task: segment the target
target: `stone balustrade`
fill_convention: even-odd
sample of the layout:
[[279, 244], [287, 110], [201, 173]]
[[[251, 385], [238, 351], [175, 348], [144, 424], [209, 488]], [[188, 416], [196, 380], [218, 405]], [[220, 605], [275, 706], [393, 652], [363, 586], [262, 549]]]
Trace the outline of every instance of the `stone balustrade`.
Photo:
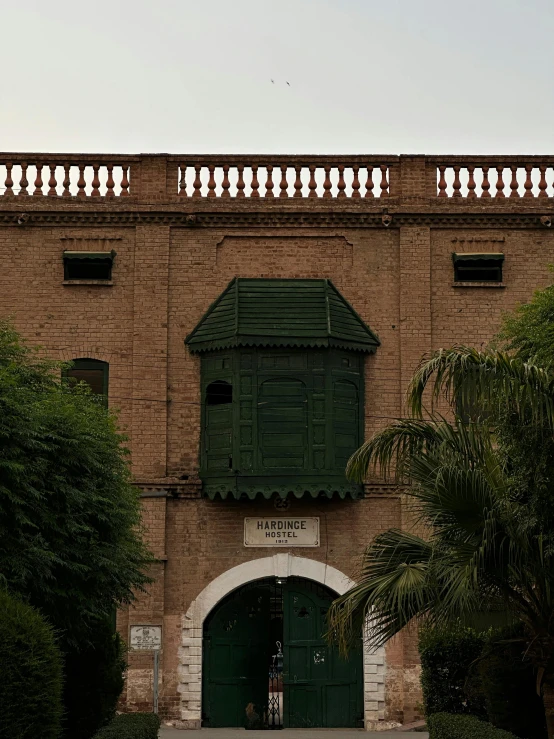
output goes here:
[[475, 207], [476, 203], [500, 207], [503, 202], [520, 198], [529, 205], [554, 197], [554, 156], [491, 156], [359, 155], [355, 156], [185, 155], [152, 154], [133, 155], [0, 153], [0, 204], [29, 198], [43, 198], [45, 203], [60, 200], [65, 203], [92, 202], [110, 199], [128, 198], [144, 202], [161, 201], [174, 204], [203, 203], [203, 209], [215, 203], [279, 203], [322, 205], [332, 203], [337, 206], [356, 205], [356, 209], [391, 207], [395, 204], [422, 204], [426, 202], [440, 208], [451, 200], [459, 207]]
[[255, 157], [226, 157], [208, 156], [196, 158], [184, 159], [179, 162], [179, 193], [180, 197], [237, 198], [300, 198], [337, 199], [383, 198], [391, 196], [390, 170], [397, 162], [398, 157], [285, 157], [281, 156]]
[[437, 170], [437, 194], [439, 198], [495, 199], [510, 198], [546, 198], [554, 196], [554, 157], [487, 157], [483, 156], [473, 157], [441, 157], [434, 158]]
[[90, 155], [36, 155], [32, 154], [4, 155], [0, 154], [0, 197], [23, 197], [76, 198], [80, 199], [104, 197], [109, 198], [130, 196], [131, 192], [130, 174], [131, 162], [136, 157], [124, 158], [118, 156], [108, 157], [104, 155], [96, 158]]

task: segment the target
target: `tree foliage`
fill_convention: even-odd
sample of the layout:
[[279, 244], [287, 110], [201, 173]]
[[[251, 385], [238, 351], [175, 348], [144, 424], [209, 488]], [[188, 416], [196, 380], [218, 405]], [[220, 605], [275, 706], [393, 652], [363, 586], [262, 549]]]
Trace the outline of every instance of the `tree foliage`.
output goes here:
[[53, 630], [38, 612], [20, 599], [0, 590], [0, 736], [15, 739], [58, 739], [60, 735], [62, 712], [62, 659]]
[[19, 593], [43, 612], [58, 631], [64, 643], [74, 646], [85, 643], [92, 624], [99, 618], [109, 617], [117, 604], [133, 600], [133, 590], [142, 588], [147, 581], [144, 571], [150, 559], [141, 538], [139, 501], [136, 489], [132, 486], [123, 436], [118, 432], [116, 416], [104, 408], [83, 384], [72, 386], [60, 381], [61, 364], [41, 358], [39, 351], [26, 347], [9, 322], [0, 322], [0, 577], [11, 591]]
[[[530, 307], [521, 307], [515, 316], [506, 318], [501, 336], [502, 348], [479, 351], [464, 345], [438, 351], [421, 361], [409, 387], [408, 402], [414, 418], [400, 419], [367, 441], [351, 458], [346, 471], [352, 479], [362, 481], [370, 470], [393, 476], [404, 483], [419, 529], [429, 532], [425, 537], [409, 531], [391, 530], [381, 533], [367, 548], [358, 585], [334, 602], [329, 616], [330, 632], [345, 650], [370, 618], [367, 637], [374, 646], [382, 644], [414, 619], [424, 617], [431, 627], [440, 627], [459, 621], [469, 624], [478, 612], [501, 610], [524, 627], [518, 643], [537, 671], [537, 685], [542, 685], [549, 735], [554, 736], [554, 578], [554, 372], [549, 358], [554, 356], [554, 332], [540, 324], [547, 316], [554, 316], [554, 291], [550, 288], [536, 294]], [[449, 405], [448, 418], [438, 411]]]
[[88, 644], [78, 651], [72, 650], [66, 652], [64, 662], [64, 684], [63, 701], [65, 710], [64, 731], [64, 739], [90, 739], [99, 729], [107, 724], [114, 718], [118, 700], [124, 686], [124, 673], [126, 668], [125, 647], [119, 634], [113, 630], [113, 626], [107, 619], [96, 622], [91, 630]]

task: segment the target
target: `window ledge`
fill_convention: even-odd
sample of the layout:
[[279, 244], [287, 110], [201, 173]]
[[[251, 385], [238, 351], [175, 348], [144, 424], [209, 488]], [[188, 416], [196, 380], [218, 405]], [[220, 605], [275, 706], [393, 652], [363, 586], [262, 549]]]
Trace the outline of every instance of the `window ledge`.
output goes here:
[[452, 283], [452, 287], [457, 288], [505, 288], [506, 286], [505, 282], [471, 281], [459, 281]]
[[63, 280], [62, 284], [67, 286], [68, 285], [94, 285], [113, 286], [113, 280], [83, 279], [76, 279], [74, 280]]

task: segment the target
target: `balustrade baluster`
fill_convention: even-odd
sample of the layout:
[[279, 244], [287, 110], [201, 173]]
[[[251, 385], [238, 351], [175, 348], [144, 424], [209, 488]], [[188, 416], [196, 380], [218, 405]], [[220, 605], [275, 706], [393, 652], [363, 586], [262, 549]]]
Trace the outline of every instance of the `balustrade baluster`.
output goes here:
[[338, 165], [339, 178], [338, 181], [338, 189], [337, 198], [346, 198], [345, 188], [346, 190], [346, 185], [344, 177], [344, 169], [345, 169], [344, 165]]
[[280, 191], [279, 198], [288, 198], [288, 194], [287, 190], [288, 186], [287, 177], [287, 165], [281, 165], [280, 170], [281, 168], [281, 172]]
[[297, 165], [295, 166], [296, 176], [294, 186], [295, 191], [294, 198], [302, 198], [302, 191], [301, 166]]
[[179, 194], [180, 197], [188, 197], [186, 189], [186, 176], [187, 164], [181, 164], [180, 167]]
[[481, 198], [490, 198], [491, 196], [489, 191], [490, 187], [490, 183], [488, 179], [489, 166], [482, 166], [483, 179], [482, 182], [482, 189]]
[[266, 168], [267, 174], [267, 178], [265, 188], [265, 198], [274, 198], [273, 188], [274, 190], [274, 185], [272, 177], [273, 168], [271, 165], [267, 165]]
[[447, 184], [446, 180], [445, 175], [446, 166], [442, 165], [438, 166], [439, 172], [438, 193], [438, 197], [444, 197], [444, 198], [448, 197], [447, 192]]
[[325, 174], [323, 199], [327, 199], [332, 197], [331, 191], [332, 185], [330, 175], [331, 167], [327, 165], [324, 168]]
[[100, 192], [99, 188], [100, 186], [99, 171], [99, 165], [93, 165], [93, 174], [92, 187], [91, 196], [96, 197], [100, 196]]
[[28, 194], [27, 187], [29, 183], [27, 179], [27, 171], [28, 165], [25, 161], [21, 165], [21, 173], [19, 193], [20, 196], [27, 196]]
[[258, 166], [253, 165], [251, 168], [252, 172], [251, 193], [250, 197], [255, 198], [260, 198], [259, 189], [259, 183], [257, 175], [258, 170]]
[[129, 171], [129, 165], [122, 165], [122, 177], [120, 197], [124, 197], [129, 196], [129, 187], [130, 187], [128, 171]]
[[381, 181], [380, 186], [381, 190], [380, 197], [387, 197], [389, 194], [388, 189], [387, 172], [388, 168], [387, 165], [380, 165], [381, 173]]
[[221, 198], [230, 198], [230, 194], [229, 165], [225, 164], [222, 169], [223, 169], [222, 191]]
[[77, 197], [80, 198], [85, 198], [86, 196], [85, 187], [86, 185], [84, 173], [85, 169], [85, 165], [78, 165], [79, 171], [79, 178], [77, 184], [78, 188]]
[[501, 164], [496, 167], [497, 174], [496, 193], [496, 198], [505, 198], [504, 190], [503, 171], [504, 168]]
[[355, 165], [351, 168], [353, 169], [352, 192], [352, 198], [357, 199], [361, 197], [359, 192], [360, 188], [359, 176], [358, 175], [359, 169], [359, 165]]
[[208, 185], [208, 189], [207, 198], [215, 198], [216, 194], [215, 190], [216, 188], [215, 173], [215, 165], [208, 165], [209, 176]]
[[192, 197], [197, 198], [201, 197], [201, 189], [202, 185], [201, 178], [201, 165], [195, 165], [194, 170], [195, 168], [195, 178], [193, 184], [193, 193]]
[[43, 194], [42, 189], [43, 185], [42, 174], [42, 170], [43, 164], [36, 164], [36, 175], [34, 184], [34, 188], [33, 196], [42, 196]]
[[308, 198], [317, 198], [317, 184], [315, 176], [315, 172], [316, 168], [314, 164], [309, 166], [310, 178], [309, 183], [308, 188], [309, 186], [309, 191]]
[[64, 189], [62, 193], [62, 197], [71, 197], [70, 186], [71, 182], [70, 175], [70, 171], [71, 165], [68, 163], [64, 163], [64, 179], [62, 184]]
[[538, 187], [539, 187], [539, 192], [538, 197], [543, 198], [547, 197], [546, 166], [541, 164], [539, 167], [540, 175], [540, 179]]
[[510, 187], [511, 191], [510, 196], [512, 198], [519, 198], [520, 196], [518, 190], [519, 185], [517, 175], [517, 165], [511, 165], [510, 169], [512, 174], [511, 179]]
[[372, 178], [373, 172], [373, 167], [368, 165], [367, 168], [367, 178], [365, 187], [366, 189], [365, 198], [375, 198], [373, 191], [374, 187], [373, 176]]
[[6, 163], [6, 169], [5, 190], [4, 195], [6, 196], [13, 195], [13, 183], [12, 174], [13, 163]]
[[532, 177], [532, 169], [533, 169], [532, 165], [525, 165], [526, 175], [526, 179], [524, 185], [525, 192], [523, 197], [528, 198], [533, 197], [532, 188], [533, 188]]
[[237, 167], [238, 176], [237, 183], [237, 191], [236, 198], [244, 198], [245, 196], [244, 190], [245, 188], [244, 175], [243, 177], [244, 171], [244, 165], [239, 164]]
[[114, 187], [115, 183], [113, 177], [113, 165], [107, 165], [107, 176], [106, 185], [107, 189], [106, 193], [106, 197], [112, 198], [115, 197]]
[[462, 197], [461, 189], [460, 170], [460, 166], [455, 165], [453, 168], [454, 173], [453, 188], [453, 192], [452, 197], [457, 198]]
[[468, 192], [467, 199], [473, 199], [477, 197], [475, 191], [476, 187], [476, 183], [474, 178], [474, 174], [475, 166], [468, 166]]
[[49, 166], [50, 172], [49, 183], [48, 181], [49, 189], [47, 193], [49, 197], [57, 197], [57, 193], [56, 186], [57, 188], [56, 171], [56, 165], [52, 164]]

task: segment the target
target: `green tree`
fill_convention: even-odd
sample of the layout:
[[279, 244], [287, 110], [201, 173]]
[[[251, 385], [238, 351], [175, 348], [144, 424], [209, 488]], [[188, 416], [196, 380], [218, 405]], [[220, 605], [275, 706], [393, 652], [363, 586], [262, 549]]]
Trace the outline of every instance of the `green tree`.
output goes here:
[[[518, 355], [515, 343], [510, 353], [492, 350], [481, 352], [464, 346], [441, 351], [423, 360], [411, 383], [408, 400], [415, 418], [397, 421], [366, 442], [349, 460], [348, 475], [361, 481], [372, 468], [403, 481], [417, 521], [429, 535], [421, 536], [411, 531], [389, 530], [378, 536], [365, 552], [362, 574], [357, 585], [333, 604], [328, 624], [344, 650], [370, 619], [367, 635], [372, 645], [381, 645], [414, 619], [423, 618], [432, 626], [445, 626], [459, 621], [471, 623], [480, 612], [504, 610], [514, 621], [523, 623], [522, 650], [537, 670], [550, 737], [554, 737], [554, 566], [552, 484], [553, 480], [554, 378], [549, 367], [536, 364]], [[455, 415], [451, 422], [434, 410], [434, 401], [445, 401], [453, 408], [474, 408], [468, 423]], [[431, 411], [424, 417], [424, 398], [431, 398]], [[517, 467], [527, 454], [524, 469]]]
[[62, 712], [62, 659], [53, 630], [39, 613], [27, 604], [4, 591], [0, 591], [0, 736], [16, 739], [58, 739], [60, 735]]
[[59, 380], [62, 364], [42, 359], [38, 351], [25, 345], [8, 321], [0, 323], [0, 577], [12, 592], [18, 593], [41, 611], [56, 629], [65, 648], [73, 649], [86, 644], [91, 629], [98, 619], [111, 617], [116, 606], [133, 600], [133, 591], [143, 588], [148, 579], [144, 573], [150, 558], [141, 538], [139, 496], [131, 482], [124, 437], [117, 431], [117, 415], [106, 410], [82, 384], [73, 387]]

